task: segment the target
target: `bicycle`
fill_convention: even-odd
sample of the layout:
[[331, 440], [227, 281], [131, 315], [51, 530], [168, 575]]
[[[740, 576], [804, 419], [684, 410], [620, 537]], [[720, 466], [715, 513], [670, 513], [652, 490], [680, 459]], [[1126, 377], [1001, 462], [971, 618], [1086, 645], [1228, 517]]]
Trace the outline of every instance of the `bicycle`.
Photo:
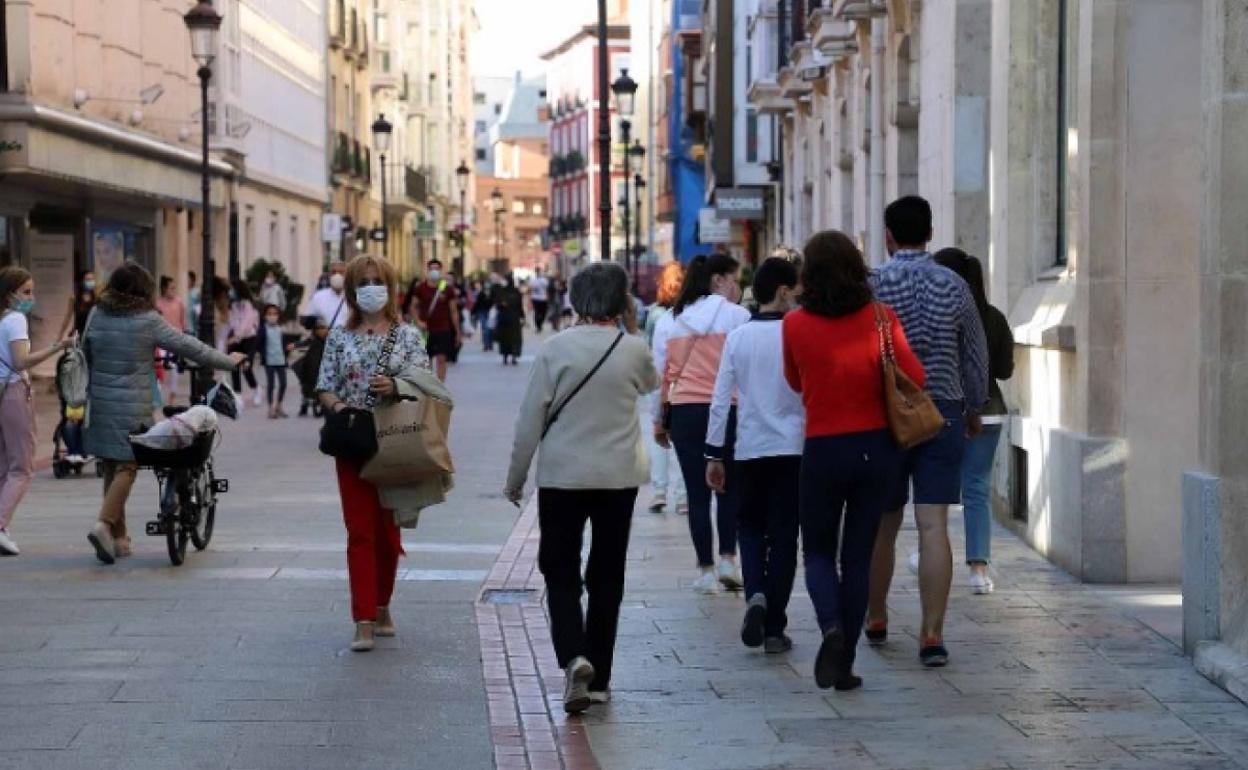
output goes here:
[[[157, 478], [159, 493], [159, 509], [156, 520], [146, 523], [146, 534], [150, 536], [165, 536], [170, 561], [175, 566], [183, 565], [186, 557], [188, 542], [198, 551], [206, 550], [212, 538], [219, 495], [229, 493], [229, 481], [216, 478], [212, 456], [218, 433], [214, 431], [197, 434], [189, 446], [176, 449], [158, 449], [131, 441], [136, 463], [142, 468], [152, 469]], [[187, 411], [190, 407], [168, 406], [161, 411], [169, 419]], [[201, 367], [191, 363], [178, 361], [179, 371], [197, 372]], [[206, 396], [193, 393], [192, 400], [202, 404], [206, 402]], [[167, 355], [161, 361], [163, 365], [170, 366], [174, 357]]]

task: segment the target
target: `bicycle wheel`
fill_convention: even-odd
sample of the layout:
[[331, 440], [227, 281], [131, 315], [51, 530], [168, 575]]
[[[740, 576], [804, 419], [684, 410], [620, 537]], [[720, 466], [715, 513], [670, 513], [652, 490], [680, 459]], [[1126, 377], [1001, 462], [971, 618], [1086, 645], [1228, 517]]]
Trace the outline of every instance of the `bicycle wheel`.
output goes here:
[[181, 566], [185, 559], [189, 534], [182, 521], [183, 505], [182, 495], [178, 493], [177, 487], [181, 485], [180, 473], [165, 480], [162, 492], [161, 508], [164, 521], [168, 553], [173, 566]]
[[192, 487], [192, 493], [197, 513], [195, 525], [190, 529], [190, 539], [197, 551], [202, 551], [207, 548], [212, 537], [215, 521], [216, 502], [214, 488], [215, 476], [210, 460], [205, 466], [203, 472], [198, 475]]

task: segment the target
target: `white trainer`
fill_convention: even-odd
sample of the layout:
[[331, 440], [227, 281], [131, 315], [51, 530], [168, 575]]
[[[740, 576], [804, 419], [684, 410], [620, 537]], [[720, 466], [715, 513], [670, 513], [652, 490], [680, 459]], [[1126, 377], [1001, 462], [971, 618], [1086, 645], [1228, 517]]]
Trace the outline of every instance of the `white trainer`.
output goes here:
[[20, 550], [7, 531], [7, 529], [0, 529], [0, 556], [15, 556], [20, 555]]
[[578, 656], [569, 665], [566, 672], [564, 699], [564, 711], [569, 714], [575, 714], [585, 711], [591, 705], [591, 695], [589, 691], [589, 685], [593, 680], [595, 673], [592, 664], [582, 656]]
[[993, 593], [995, 586], [990, 576], [985, 572], [972, 572], [969, 584], [973, 594], [978, 595], [987, 595]]
[[909, 568], [911, 572], [917, 574], [919, 570], [920, 562], [920, 554], [917, 550], [910, 553], [908, 562]]
[[702, 594], [715, 594], [719, 592], [719, 581], [713, 569], [709, 568], [704, 568], [701, 574], [693, 583], [691, 587], [694, 592]]
[[264, 397], [262, 393], [257, 389], [254, 395], [253, 400], [253, 406], [259, 407], [263, 405], [264, 401]]
[[743, 587], [743, 580], [739, 569], [734, 559], [730, 557], [721, 557], [717, 570], [717, 578], [721, 585], [728, 591], [740, 591]]
[[649, 508], [649, 513], [660, 514], [665, 512], [667, 505], [667, 500], [665, 494], [655, 494], [650, 503]]

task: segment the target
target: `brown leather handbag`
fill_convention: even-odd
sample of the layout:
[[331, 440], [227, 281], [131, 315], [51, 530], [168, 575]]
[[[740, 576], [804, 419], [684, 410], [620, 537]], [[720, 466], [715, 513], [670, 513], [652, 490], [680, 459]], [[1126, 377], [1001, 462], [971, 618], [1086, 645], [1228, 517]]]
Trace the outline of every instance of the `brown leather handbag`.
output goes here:
[[897, 363], [890, 319], [880, 302], [873, 303], [881, 354], [885, 408], [890, 430], [900, 449], [911, 449], [936, 437], [945, 426], [946, 421], [926, 391], [909, 378]]

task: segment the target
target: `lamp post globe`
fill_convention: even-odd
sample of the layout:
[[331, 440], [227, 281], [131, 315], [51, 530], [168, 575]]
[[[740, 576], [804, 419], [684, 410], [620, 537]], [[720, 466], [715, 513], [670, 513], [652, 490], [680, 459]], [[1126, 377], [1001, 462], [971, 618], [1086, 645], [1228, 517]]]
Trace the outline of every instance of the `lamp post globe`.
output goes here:
[[385, 118], [384, 114], [380, 114], [371, 126], [374, 148], [381, 154], [386, 154], [390, 150], [393, 129], [393, 125]]
[[637, 82], [629, 76], [627, 68], [622, 68], [620, 76], [615, 80], [611, 87], [611, 91], [615, 94], [617, 102], [616, 108], [620, 115], [626, 117], [631, 116], [634, 111], [635, 94], [638, 88]]
[[184, 15], [184, 21], [190, 33], [192, 56], [201, 67], [209, 67], [216, 56], [219, 31], [223, 18], [210, 3], [201, 0]]

